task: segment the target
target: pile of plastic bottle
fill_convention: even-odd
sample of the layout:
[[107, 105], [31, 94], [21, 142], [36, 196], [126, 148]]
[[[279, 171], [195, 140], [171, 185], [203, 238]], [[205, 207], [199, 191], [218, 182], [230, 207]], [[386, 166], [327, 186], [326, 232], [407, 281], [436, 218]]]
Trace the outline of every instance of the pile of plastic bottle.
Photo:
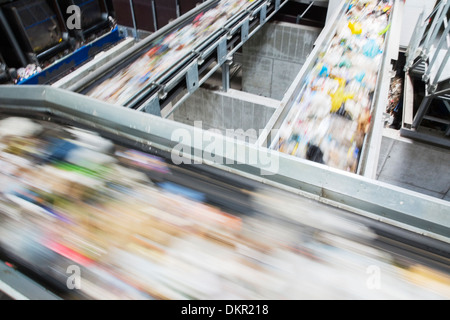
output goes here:
[[393, 1], [360, 0], [351, 2], [346, 13], [339, 22], [334, 36], [326, 48], [320, 53], [314, 68], [307, 77], [305, 85], [288, 114], [282, 126], [277, 140], [273, 143], [272, 148], [288, 154], [325, 164], [332, 167], [356, 173], [363, 144], [371, 122], [373, 94], [375, 90], [385, 42], [385, 36], [389, 28], [389, 17]]
[[42, 71], [42, 69], [41, 67], [34, 64], [30, 64], [23, 68], [19, 68], [17, 71], [17, 79], [14, 79], [15, 83], [17, 83], [26, 79]]
[[89, 96], [112, 103], [122, 105], [170, 67], [177, 63], [210, 35], [222, 27], [230, 17], [249, 6], [253, 0], [221, 0], [217, 6], [196, 16], [192, 23], [185, 26], [161, 38], [142, 56], [127, 67], [119, 71], [118, 73], [94, 88], [88, 94]]

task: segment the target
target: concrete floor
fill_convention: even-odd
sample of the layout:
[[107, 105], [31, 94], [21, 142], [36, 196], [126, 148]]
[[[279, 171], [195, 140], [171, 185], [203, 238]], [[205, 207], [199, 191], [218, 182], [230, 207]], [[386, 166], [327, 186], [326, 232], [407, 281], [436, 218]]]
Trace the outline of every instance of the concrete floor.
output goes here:
[[385, 128], [383, 135], [379, 159], [377, 174], [377, 179], [384, 182], [438, 198], [450, 201], [450, 150], [437, 147], [401, 137], [398, 130]]

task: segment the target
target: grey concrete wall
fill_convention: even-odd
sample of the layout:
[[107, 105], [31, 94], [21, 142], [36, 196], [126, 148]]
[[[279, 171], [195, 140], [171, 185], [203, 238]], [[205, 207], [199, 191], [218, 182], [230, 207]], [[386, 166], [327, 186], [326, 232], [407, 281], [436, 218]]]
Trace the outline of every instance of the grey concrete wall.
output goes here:
[[242, 65], [242, 90], [254, 94], [281, 100], [289, 87], [297, 75], [313, 48], [314, 43], [320, 33], [321, 29], [287, 23], [268, 23], [244, 44], [241, 57]]
[[[173, 113], [173, 120], [193, 126], [195, 121], [201, 121], [203, 130], [218, 129], [225, 135], [227, 129], [242, 129], [244, 136], [248, 136], [247, 141], [251, 143], [255, 142], [258, 136], [259, 131], [264, 128], [276, 109], [277, 104], [270, 100], [250, 95], [232, 89], [228, 93], [200, 88], [177, 108]], [[242, 135], [237, 134], [236, 136], [242, 137]]]

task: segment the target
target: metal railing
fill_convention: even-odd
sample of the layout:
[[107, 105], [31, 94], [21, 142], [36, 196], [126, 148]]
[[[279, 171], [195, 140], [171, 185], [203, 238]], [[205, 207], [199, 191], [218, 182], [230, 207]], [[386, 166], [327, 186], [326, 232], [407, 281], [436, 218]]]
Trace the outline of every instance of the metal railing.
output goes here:
[[[428, 115], [430, 106], [435, 99], [441, 100], [450, 113], [450, 77], [447, 73], [447, 64], [450, 57], [450, 22], [448, 18], [450, 5], [450, 1], [446, 0], [440, 0], [436, 4], [433, 11], [424, 19], [424, 12], [421, 13], [416, 24], [410, 43], [405, 53], [406, 59], [404, 70], [407, 77], [419, 78], [423, 82], [425, 89], [424, 96], [413, 118], [404, 122], [401, 134], [413, 138], [417, 134], [420, 139], [429, 142], [436, 143], [448, 147], [450, 144], [447, 140], [450, 135], [450, 121], [447, 119]], [[444, 132], [444, 141], [440, 137], [423, 135], [423, 133], [417, 133], [417, 131], [423, 124], [424, 119], [447, 126]], [[406, 108], [413, 108], [413, 104], [404, 106]]]
[[[411, 70], [418, 66], [420, 62], [429, 60], [430, 56], [430, 48], [437, 41], [438, 32], [444, 22], [447, 32], [444, 31], [438, 44], [444, 43], [444, 41], [448, 41], [448, 22], [446, 17], [450, 5], [450, 1], [444, 0], [440, 0], [436, 5], [433, 11], [424, 19], [424, 11], [422, 11], [418, 19], [408, 47], [406, 51], [405, 56], [407, 57], [405, 65], [405, 71]], [[431, 60], [436, 61], [436, 54], [434, 54]]]

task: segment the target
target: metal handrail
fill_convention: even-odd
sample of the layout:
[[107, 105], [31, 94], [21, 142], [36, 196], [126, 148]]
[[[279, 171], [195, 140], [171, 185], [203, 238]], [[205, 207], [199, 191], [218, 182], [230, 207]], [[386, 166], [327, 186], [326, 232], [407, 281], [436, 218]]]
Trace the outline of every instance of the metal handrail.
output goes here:
[[[442, 50], [441, 41], [445, 40], [448, 33], [448, 22], [446, 23], [446, 17], [450, 7], [450, 1], [445, 0], [441, 0], [435, 7], [425, 20], [423, 19], [424, 11], [422, 11], [418, 19], [409, 45], [405, 54], [407, 58], [405, 65], [404, 71], [408, 71], [419, 63], [414, 63], [417, 57], [421, 61], [426, 61], [430, 59], [429, 55], [431, 46], [435, 41], [442, 24], [446, 25], [446, 28], [442, 37], [439, 41], [439, 46]], [[428, 66], [423, 77], [423, 81], [428, 81], [431, 68], [435, 62], [439, 51], [437, 50], [431, 60], [432, 61]], [[426, 31], [428, 24], [430, 27]]]

